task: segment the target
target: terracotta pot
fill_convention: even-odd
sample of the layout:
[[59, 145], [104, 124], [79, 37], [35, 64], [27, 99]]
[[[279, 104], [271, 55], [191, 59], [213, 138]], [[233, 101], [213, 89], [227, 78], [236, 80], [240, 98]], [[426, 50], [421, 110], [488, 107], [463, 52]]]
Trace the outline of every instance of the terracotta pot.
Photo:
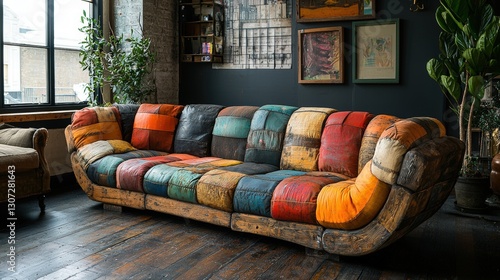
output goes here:
[[500, 152], [493, 157], [491, 165], [490, 182], [490, 187], [495, 194], [500, 195]]
[[467, 210], [476, 211], [483, 210], [487, 208], [485, 201], [489, 194], [489, 190], [490, 180], [488, 177], [481, 177], [477, 178], [473, 177], [459, 177], [455, 185], [456, 205], [460, 208]]

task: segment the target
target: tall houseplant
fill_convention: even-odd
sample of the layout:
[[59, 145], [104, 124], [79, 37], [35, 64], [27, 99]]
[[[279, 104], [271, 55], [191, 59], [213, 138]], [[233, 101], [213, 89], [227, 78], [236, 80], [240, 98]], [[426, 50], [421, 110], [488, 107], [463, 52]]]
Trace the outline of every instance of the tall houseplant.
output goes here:
[[485, 87], [491, 79], [500, 73], [500, 18], [494, 14], [493, 8], [484, 0], [441, 0], [435, 16], [438, 24], [442, 31], [439, 38], [439, 47], [441, 52], [438, 58], [433, 58], [429, 60], [426, 66], [429, 76], [437, 82], [450, 103], [452, 109], [458, 114], [459, 128], [459, 138], [466, 143], [466, 149], [463, 166], [463, 170], [466, 170], [470, 163], [472, 154], [472, 120], [484, 94]]
[[113, 96], [113, 101], [120, 103], [140, 103], [145, 101], [156, 89], [154, 79], [152, 75], [155, 58], [150, 39], [142, 37], [135, 38], [132, 30], [130, 38], [125, 38], [123, 35], [117, 36], [113, 33], [107, 39], [103, 35], [101, 26], [98, 20], [87, 16], [85, 10], [81, 19], [83, 25], [79, 30], [85, 34], [85, 38], [80, 45], [80, 64], [83, 70], [89, 70], [90, 81], [86, 86], [86, 91], [89, 97], [89, 105], [95, 106], [104, 103], [100, 97], [99, 90], [102, 92], [105, 85], [110, 85]]

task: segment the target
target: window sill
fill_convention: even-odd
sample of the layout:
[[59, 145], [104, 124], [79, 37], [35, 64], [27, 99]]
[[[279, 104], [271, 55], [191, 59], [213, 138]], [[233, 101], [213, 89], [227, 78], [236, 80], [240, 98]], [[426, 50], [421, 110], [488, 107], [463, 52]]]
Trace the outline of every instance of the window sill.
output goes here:
[[42, 121], [51, 120], [70, 119], [72, 115], [76, 110], [64, 110], [62, 111], [56, 111], [38, 112], [16, 113], [10, 113], [0, 114], [0, 123], [2, 122], [6, 123], [23, 122]]

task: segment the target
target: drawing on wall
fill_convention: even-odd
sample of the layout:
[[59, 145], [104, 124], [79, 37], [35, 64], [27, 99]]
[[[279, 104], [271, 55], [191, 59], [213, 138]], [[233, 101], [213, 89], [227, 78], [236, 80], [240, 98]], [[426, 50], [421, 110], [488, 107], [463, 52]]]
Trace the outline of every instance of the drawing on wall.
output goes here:
[[300, 30], [298, 39], [299, 43], [299, 83], [343, 83], [343, 27], [327, 27], [325, 28], [320, 28]]
[[212, 64], [213, 69], [291, 69], [292, 65], [292, 1], [290, 0], [225, 0], [225, 25], [224, 56], [222, 64]]
[[393, 58], [392, 42], [392, 38], [390, 36], [386, 37], [380, 36], [382, 37], [371, 37], [365, 38], [364, 42], [361, 43], [361, 46], [363, 54], [363, 61], [364, 67], [392, 68], [393, 64], [392, 58]]

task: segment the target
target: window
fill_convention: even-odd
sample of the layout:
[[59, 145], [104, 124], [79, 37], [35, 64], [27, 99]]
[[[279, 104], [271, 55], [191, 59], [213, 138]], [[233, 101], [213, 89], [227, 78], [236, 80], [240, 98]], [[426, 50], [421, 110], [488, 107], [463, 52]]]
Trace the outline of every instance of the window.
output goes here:
[[79, 62], [79, 43], [85, 36], [77, 29], [82, 26], [81, 19], [84, 10], [89, 14], [95, 14], [96, 1], [76, 0], [0, 0], [3, 5], [2, 33], [3, 41], [2, 53], [3, 65], [3, 97], [0, 101], [2, 111], [19, 108], [36, 110], [45, 107], [69, 107], [86, 103], [87, 96], [83, 91], [85, 83], [89, 80], [88, 73], [81, 70]]

